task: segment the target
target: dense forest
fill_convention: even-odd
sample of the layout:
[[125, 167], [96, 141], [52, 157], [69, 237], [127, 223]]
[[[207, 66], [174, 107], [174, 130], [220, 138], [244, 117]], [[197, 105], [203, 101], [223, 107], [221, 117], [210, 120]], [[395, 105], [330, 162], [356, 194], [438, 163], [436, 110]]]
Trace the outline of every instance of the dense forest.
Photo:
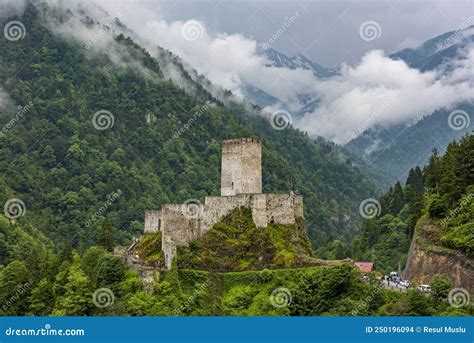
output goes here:
[[472, 258], [474, 250], [474, 135], [466, 135], [458, 142], [453, 141], [448, 146], [445, 155], [438, 157], [438, 152], [434, 150], [427, 166], [421, 170], [418, 166], [410, 171], [404, 188], [398, 183], [380, 198], [381, 212], [380, 217], [366, 220], [362, 225], [361, 232], [354, 240], [351, 246], [341, 246], [357, 260], [370, 260], [375, 262], [379, 271], [384, 272], [389, 272], [405, 265], [408, 249], [418, 221], [422, 218], [428, 219], [439, 227], [437, 242], [442, 246], [455, 250]]
[[[2, 93], [8, 94], [1, 117], [2, 125], [8, 126], [1, 136], [1, 200], [4, 204], [10, 198], [22, 199], [28, 210], [20, 220], [28, 221], [52, 239], [58, 247], [66, 244], [82, 250], [96, 243], [99, 226], [106, 216], [113, 229], [114, 239], [117, 244], [128, 244], [132, 236], [142, 232], [144, 210], [159, 208], [164, 203], [177, 203], [219, 193], [220, 148], [222, 140], [230, 138], [260, 136], [263, 142], [263, 175], [265, 192], [286, 192], [298, 190], [305, 198], [305, 212], [311, 241], [317, 247], [336, 237], [349, 241], [355, 233], [360, 220], [357, 211], [360, 200], [376, 194], [376, 187], [341, 149], [320, 139], [316, 141], [295, 129], [276, 130], [262, 117], [248, 114], [246, 106], [234, 102], [231, 111], [202, 88], [199, 102], [171, 82], [163, 78], [158, 61], [130, 39], [117, 33], [111, 43], [123, 56], [123, 62], [115, 65], [106, 52], [84, 49], [83, 43], [53, 33], [46, 23], [59, 16], [57, 26], [73, 17], [72, 13], [57, 13], [29, 5], [20, 19], [28, 29], [24, 38], [14, 42], [1, 38], [0, 43], [0, 78], [2, 82]], [[97, 123], [101, 131], [94, 127], [94, 118], [105, 121]], [[120, 191], [120, 195], [108, 204], [108, 199]], [[107, 203], [107, 210], [94, 216]], [[104, 129], [99, 125], [108, 123], [111, 127]]]
[[[175, 265], [170, 271], [162, 274], [160, 282], [156, 282], [151, 290], [142, 290], [142, 279], [134, 272], [129, 271], [123, 262], [122, 256], [113, 255], [105, 250], [106, 241], [101, 242], [104, 246], [91, 246], [82, 255], [74, 251], [68, 255], [54, 253], [52, 243], [37, 230], [19, 225], [12, 226], [5, 218], [0, 218], [0, 233], [2, 237], [2, 249], [16, 254], [19, 258], [0, 269], [0, 299], [2, 315], [238, 315], [408, 315], [472, 315], [472, 308], [454, 308], [445, 300], [452, 287], [450, 280], [442, 276], [435, 276], [431, 283], [432, 291], [429, 296], [414, 288], [405, 293], [380, 288], [378, 280], [364, 281], [359, 273], [351, 264], [343, 263], [330, 267], [293, 268], [223, 273], [212, 269], [208, 271], [179, 268]], [[229, 225], [229, 223], [219, 223], [216, 225]]]

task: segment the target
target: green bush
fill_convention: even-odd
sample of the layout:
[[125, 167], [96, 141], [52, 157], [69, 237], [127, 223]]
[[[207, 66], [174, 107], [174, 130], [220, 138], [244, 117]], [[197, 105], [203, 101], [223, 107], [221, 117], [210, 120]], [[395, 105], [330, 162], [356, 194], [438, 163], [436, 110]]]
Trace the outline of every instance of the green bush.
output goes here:
[[441, 243], [446, 246], [455, 249], [459, 249], [471, 257], [474, 253], [474, 222], [469, 223], [454, 227], [449, 227], [447, 231], [441, 238]]
[[444, 203], [440, 197], [435, 195], [432, 195], [429, 200], [428, 212], [429, 212], [430, 217], [435, 218], [442, 218], [446, 216], [446, 207]]
[[448, 294], [452, 287], [452, 281], [447, 277], [446, 276], [437, 274], [433, 278], [430, 285], [432, 290], [431, 295], [434, 299], [438, 300], [442, 300], [446, 298], [447, 298]]

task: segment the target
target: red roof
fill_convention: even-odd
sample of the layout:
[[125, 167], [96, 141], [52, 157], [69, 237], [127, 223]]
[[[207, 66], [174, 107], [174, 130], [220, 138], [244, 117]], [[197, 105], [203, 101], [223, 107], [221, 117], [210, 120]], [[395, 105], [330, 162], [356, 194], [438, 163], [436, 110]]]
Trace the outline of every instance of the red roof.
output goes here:
[[354, 264], [358, 267], [360, 271], [365, 272], [369, 272], [373, 271], [373, 267], [374, 263], [372, 262], [354, 262]]

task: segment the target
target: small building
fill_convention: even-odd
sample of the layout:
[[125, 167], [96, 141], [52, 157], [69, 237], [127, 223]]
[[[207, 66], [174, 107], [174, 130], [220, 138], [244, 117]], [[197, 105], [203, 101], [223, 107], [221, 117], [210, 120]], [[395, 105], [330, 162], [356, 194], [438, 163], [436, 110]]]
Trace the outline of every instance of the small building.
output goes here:
[[354, 262], [355, 266], [358, 267], [359, 270], [364, 273], [368, 273], [374, 271], [374, 263], [372, 262]]

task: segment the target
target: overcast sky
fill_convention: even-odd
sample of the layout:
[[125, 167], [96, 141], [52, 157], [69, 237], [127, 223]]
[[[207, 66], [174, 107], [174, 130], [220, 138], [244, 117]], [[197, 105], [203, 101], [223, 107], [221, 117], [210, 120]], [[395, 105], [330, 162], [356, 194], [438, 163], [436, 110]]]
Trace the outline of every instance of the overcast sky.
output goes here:
[[[474, 0], [414, 1], [401, 0], [379, 1], [351, 1], [347, 0], [325, 1], [256, 1], [214, 0], [188, 1], [181, 0], [161, 1], [139, 0], [140, 5], [149, 9], [149, 15], [169, 21], [197, 19], [205, 23], [207, 29], [212, 34], [225, 32], [230, 34], [241, 33], [260, 42], [265, 42], [284, 24], [286, 20], [297, 13], [296, 19], [271, 46], [291, 56], [300, 53], [328, 67], [336, 66], [342, 61], [352, 64], [357, 62], [367, 51], [374, 49], [383, 49], [387, 54], [405, 47], [412, 47], [439, 34], [458, 29], [465, 18], [474, 15]], [[376, 21], [380, 27], [380, 37], [371, 41], [362, 41], [359, 36], [360, 25], [367, 21]]]
[[[438, 109], [454, 109], [457, 104], [474, 99], [474, 45], [467, 46], [452, 59], [451, 64], [454, 68], [442, 66], [426, 73], [413, 68], [403, 62], [390, 59], [389, 54], [404, 47], [417, 45], [426, 40], [443, 33], [462, 29], [474, 24], [474, 0], [438, 1], [312, 1], [286, 2], [264, 1], [218, 1], [94, 0], [65, 1], [59, 0], [47, 0], [50, 5], [61, 5], [69, 9], [75, 3], [87, 13], [105, 23], [115, 15], [136, 34], [141, 44], [153, 55], [157, 55], [157, 45], [175, 53], [214, 84], [231, 91], [237, 96], [244, 98], [246, 87], [251, 86], [261, 90], [280, 101], [265, 108], [263, 113], [277, 113], [283, 109], [289, 110], [288, 117], [304, 108], [300, 97], [318, 102], [317, 108], [305, 111], [302, 117], [293, 116], [293, 125], [336, 142], [343, 144], [362, 131], [375, 125], [386, 127], [403, 124], [411, 124]], [[65, 23], [48, 23], [54, 32], [91, 43], [91, 50], [108, 53], [113, 63], [123, 65], [127, 59], [117, 45], [111, 32], [105, 34], [99, 27], [87, 28], [76, 15]], [[310, 70], [268, 67], [265, 58], [258, 54], [257, 43], [265, 43], [291, 56], [301, 53], [328, 67], [338, 66], [343, 62], [340, 75], [327, 79], [316, 77]], [[450, 36], [442, 42], [452, 44], [466, 35], [474, 35], [474, 27]], [[22, 1], [6, 0], [16, 7]], [[177, 70], [167, 70], [172, 78]]]

